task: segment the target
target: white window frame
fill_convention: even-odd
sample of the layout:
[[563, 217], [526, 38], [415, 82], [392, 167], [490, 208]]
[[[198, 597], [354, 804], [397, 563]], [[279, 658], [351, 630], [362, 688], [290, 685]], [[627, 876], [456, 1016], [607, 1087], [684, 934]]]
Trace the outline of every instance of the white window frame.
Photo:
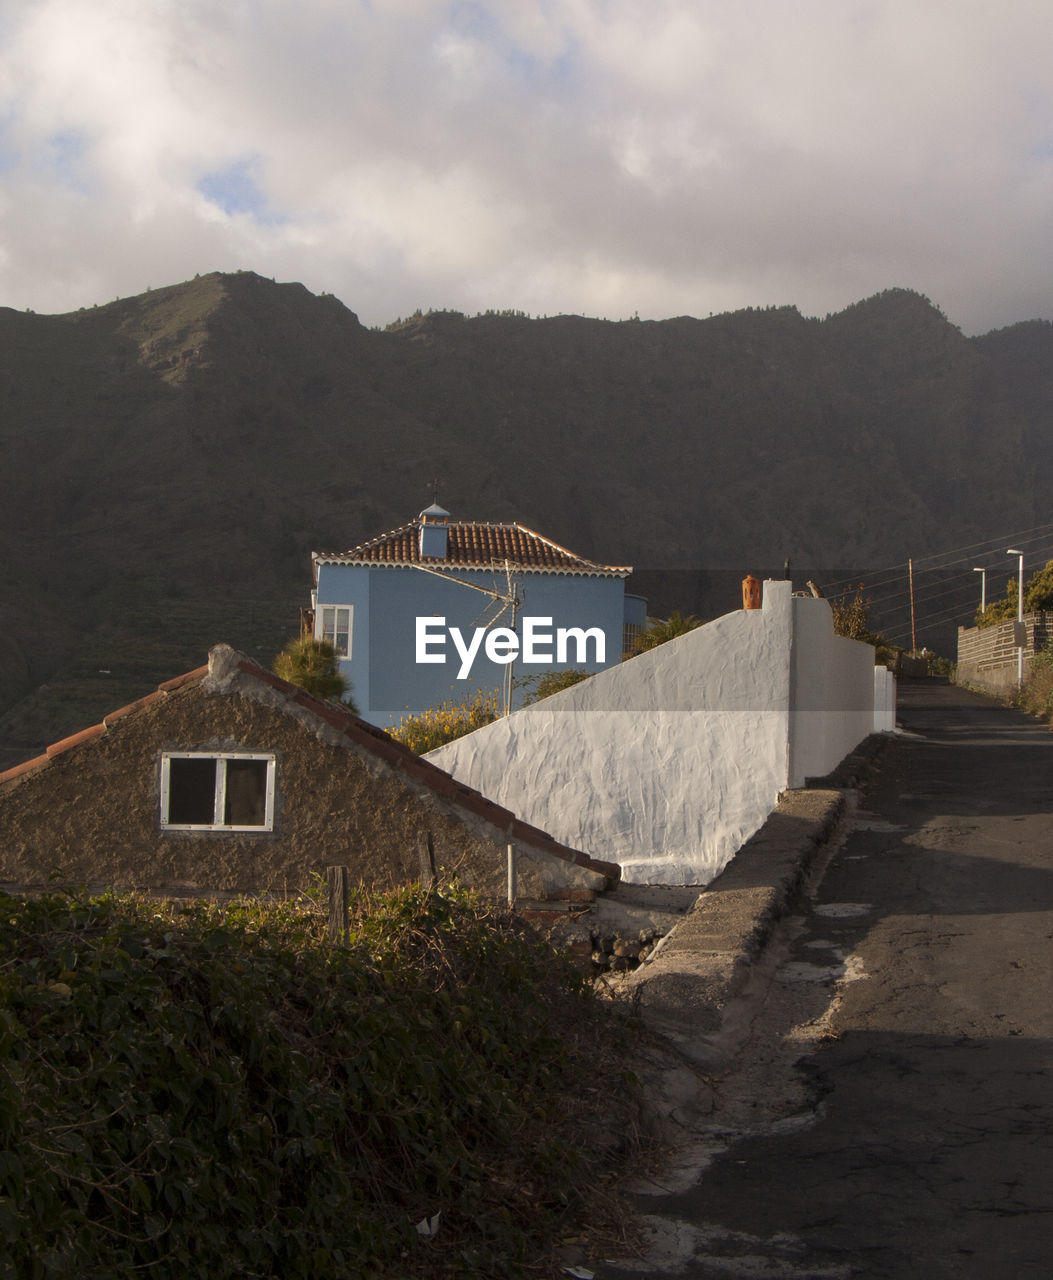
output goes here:
[[[276, 766], [275, 754], [264, 753], [200, 751], [196, 752], [163, 752], [161, 759], [160, 822], [162, 830], [214, 831], [259, 833], [273, 831]], [[189, 824], [170, 822], [168, 818], [171, 776], [171, 763], [172, 759], [209, 759], [217, 762], [213, 812], [214, 822], [206, 824]], [[226, 808], [226, 764], [227, 760], [254, 760], [267, 762], [264, 824], [260, 825], [231, 825], [221, 820]]]
[[[333, 642], [337, 658], [343, 660], [350, 660], [352, 655], [354, 605], [321, 604], [316, 606], [315, 615], [315, 639], [322, 640], [326, 639], [324, 622], [326, 610], [332, 610], [334, 615]], [[346, 629], [347, 639], [346, 652], [342, 652], [335, 644], [335, 637], [342, 629], [337, 625], [340, 613], [347, 613], [347, 624]]]

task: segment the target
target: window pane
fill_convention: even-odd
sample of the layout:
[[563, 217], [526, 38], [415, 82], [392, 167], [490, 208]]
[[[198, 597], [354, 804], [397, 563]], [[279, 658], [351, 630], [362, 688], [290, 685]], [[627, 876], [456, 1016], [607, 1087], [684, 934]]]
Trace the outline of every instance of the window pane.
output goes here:
[[322, 639], [331, 644], [335, 644], [335, 609], [331, 606], [324, 606], [322, 610]]
[[334, 646], [337, 656], [346, 657], [349, 651], [349, 637], [348, 630], [349, 610], [340, 610], [338, 614], [338, 624], [335, 634]]
[[321, 637], [333, 646], [338, 657], [348, 657], [350, 650], [350, 622], [352, 611], [349, 606], [323, 606], [321, 612]]
[[175, 824], [212, 824], [214, 820], [216, 769], [216, 760], [208, 758], [193, 758], [189, 759], [171, 758], [169, 762], [169, 789], [168, 822]]
[[224, 824], [232, 826], [264, 826], [266, 822], [266, 803], [268, 762], [264, 760], [249, 760], [227, 759], [226, 764], [226, 798]]

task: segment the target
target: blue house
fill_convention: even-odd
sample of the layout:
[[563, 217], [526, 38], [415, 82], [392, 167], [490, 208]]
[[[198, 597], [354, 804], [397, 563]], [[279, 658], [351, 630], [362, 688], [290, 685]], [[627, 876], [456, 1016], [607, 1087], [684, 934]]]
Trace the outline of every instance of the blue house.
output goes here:
[[314, 552], [314, 635], [333, 642], [363, 718], [387, 729], [404, 717], [447, 701], [493, 692], [514, 709], [529, 690], [523, 680], [566, 668], [594, 672], [617, 663], [646, 623], [646, 601], [624, 591], [632, 567], [595, 564], [520, 524], [459, 521], [434, 504], [413, 521], [343, 553]]

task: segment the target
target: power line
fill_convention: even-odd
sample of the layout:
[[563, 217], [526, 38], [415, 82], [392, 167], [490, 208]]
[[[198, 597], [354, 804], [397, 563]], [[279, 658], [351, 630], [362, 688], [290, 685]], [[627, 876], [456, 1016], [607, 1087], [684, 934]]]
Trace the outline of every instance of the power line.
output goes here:
[[[942, 568], [946, 569], [992, 554], [1011, 545], [1025, 547], [1032, 543], [1044, 543], [1053, 558], [1053, 523], [1001, 535], [981, 541], [952, 548], [926, 556], [913, 558], [915, 573], [919, 573], [919, 566], [926, 566], [921, 572], [932, 572]], [[903, 562], [871, 571], [867, 575], [871, 587], [876, 588], [898, 581], [905, 581], [907, 577], [907, 563]], [[859, 573], [851, 577], [822, 585], [825, 595], [829, 598], [855, 588], [859, 581]], [[944, 561], [938, 565], [929, 562]], [[885, 579], [879, 575], [891, 575]]]

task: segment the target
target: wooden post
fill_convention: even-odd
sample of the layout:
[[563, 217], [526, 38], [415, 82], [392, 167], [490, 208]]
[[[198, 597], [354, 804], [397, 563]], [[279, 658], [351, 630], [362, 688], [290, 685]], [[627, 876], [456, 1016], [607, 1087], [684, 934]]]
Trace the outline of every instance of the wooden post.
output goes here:
[[430, 830], [418, 836], [418, 853], [421, 884], [426, 889], [432, 888], [437, 878], [435, 862], [434, 843], [432, 832]]
[[917, 653], [916, 635], [913, 563], [912, 558], [908, 560], [909, 576], [910, 606], [912, 647], [912, 656]]
[[339, 941], [346, 941], [349, 927], [349, 868], [345, 865], [327, 867], [326, 871], [329, 894], [329, 937]]

